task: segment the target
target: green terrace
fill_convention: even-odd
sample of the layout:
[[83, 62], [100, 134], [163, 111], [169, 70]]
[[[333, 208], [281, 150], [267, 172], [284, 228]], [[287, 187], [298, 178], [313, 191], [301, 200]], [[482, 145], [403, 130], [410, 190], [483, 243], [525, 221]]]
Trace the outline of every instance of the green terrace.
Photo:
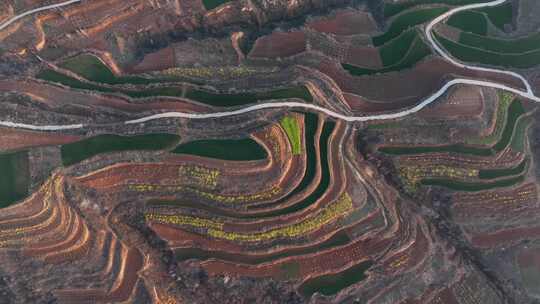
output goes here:
[[496, 179], [501, 177], [512, 176], [513, 176], [521, 174], [526, 171], [527, 165], [527, 160], [523, 160], [518, 166], [512, 168], [498, 169], [484, 169], [479, 171], [479, 178], [482, 179]]
[[510, 2], [499, 6], [486, 8], [476, 11], [466, 11], [460, 12], [452, 16], [448, 19], [447, 24], [461, 31], [457, 40], [452, 37], [446, 37], [439, 33], [435, 33], [435, 36], [442, 46], [458, 59], [463, 61], [491, 65], [513, 68], [528, 68], [536, 66], [540, 63], [540, 33], [535, 33], [527, 37], [512, 39], [506, 39], [487, 36], [489, 27], [488, 20], [498, 28], [503, 29], [506, 24], [511, 24], [512, 20], [512, 5]]
[[98, 83], [103, 83], [112, 85], [119, 84], [146, 84], [157, 83], [167, 81], [164, 79], [155, 79], [136, 76], [124, 76], [118, 77], [96, 56], [89, 54], [82, 54], [68, 59], [59, 64], [59, 67], [70, 71], [90, 81]]
[[453, 15], [448, 19], [447, 24], [451, 26], [462, 30], [463, 31], [473, 33], [479, 35], [486, 35], [488, 30], [488, 23], [485, 15], [479, 12], [473, 11], [464, 11]]
[[253, 139], [249, 138], [244, 138], [240, 139], [220, 139], [198, 140], [179, 145], [173, 150], [170, 152], [178, 154], [187, 154], [218, 159], [236, 161], [246, 161], [266, 159], [268, 155], [265, 149]]
[[[461, 5], [473, 3], [478, 3], [478, 1], [463, 1], [459, 0], [453, 1], [442, 1], [411, 1], [404, 3], [385, 3], [385, 17], [397, 16], [389, 20], [390, 25], [384, 34], [372, 37], [373, 45], [378, 48], [383, 67], [378, 69], [365, 68], [342, 62], [342, 67], [352, 75], [357, 76], [379, 74], [410, 69], [423, 59], [432, 54], [431, 48], [425, 42], [418, 26], [448, 11], [449, 7], [422, 7], [416, 8], [415, 6], [427, 4], [456, 5]], [[512, 21], [512, 6], [510, 4], [471, 11], [463, 11], [452, 16], [448, 19], [448, 24], [480, 36], [487, 34], [489, 21], [501, 28]], [[536, 54], [526, 54], [526, 58], [508, 58], [502, 61], [508, 61], [511, 66], [518, 67], [525, 65], [529, 66], [536, 61]], [[444, 46], [454, 49], [452, 53], [460, 51], [456, 56], [461, 59], [467, 55], [463, 60], [469, 61], [480, 56], [477, 52], [464, 50], [452, 45], [450, 40]], [[488, 53], [487, 57], [479, 59], [481, 63], [496, 63], [500, 58]], [[534, 39], [524, 40], [529, 43], [535, 50], [539, 48]], [[477, 37], [478, 42], [472, 46], [481, 46], [490, 38], [484, 37], [486, 41]], [[527, 52], [534, 50], [529, 48], [523, 52], [512, 51], [521, 55]], [[497, 43], [490, 40], [491, 44]], [[490, 51], [489, 47], [484, 51]]]
[[[512, 68], [530, 68], [540, 64], [540, 46], [532, 50], [521, 53], [503, 53], [489, 50], [467, 45], [460, 42], [456, 42], [446, 38], [439, 34], [435, 33], [435, 37], [441, 44], [451, 55], [460, 60], [466, 62], [470, 62]], [[491, 42], [496, 42], [495, 40], [491, 40]], [[501, 43], [501, 48], [503, 47]]]
[[488, 37], [466, 32], [461, 32], [458, 43], [468, 46], [492, 52], [506, 54], [521, 54], [535, 51], [540, 49], [540, 33], [536, 33], [527, 37], [519, 39], [503, 39]]
[[418, 9], [405, 12], [406, 13], [401, 14], [392, 20], [391, 24], [385, 33], [381, 35], [373, 37], [372, 40], [374, 46], [381, 46], [393, 39], [397, 37], [403, 32], [414, 26], [427, 22], [448, 11], [448, 8], [444, 7], [436, 7], [434, 8]]
[[202, 1], [205, 8], [205, 9], [210, 10], [215, 8], [225, 3], [233, 1], [234, 0], [204, 0]]
[[210, 259], [215, 259], [244, 264], [255, 265], [269, 262], [293, 256], [298, 256], [312, 254], [325, 250], [345, 245], [351, 240], [343, 228], [327, 239], [319, 243], [308, 246], [295, 248], [290, 248], [272, 253], [268, 254], [253, 255], [245, 254], [232, 253], [225, 251], [210, 251], [198, 248], [179, 248], [174, 250], [175, 256], [177, 261], [183, 261], [191, 259], [205, 260]]
[[393, 19], [390, 25], [385, 33], [378, 36], [372, 37], [373, 45], [378, 48], [383, 67], [378, 69], [373, 69], [365, 68], [346, 63], [342, 63], [342, 67], [354, 76], [371, 75], [403, 70], [411, 68], [420, 61], [432, 53], [430, 47], [426, 44], [422, 38], [422, 34], [418, 26], [433, 19], [449, 10], [447, 7], [433, 7], [431, 8], [423, 8], [407, 11]]
[[504, 26], [512, 23], [512, 16], [513, 12], [511, 3], [508, 2], [504, 4], [494, 7], [487, 7], [477, 10], [465, 11], [459, 12], [453, 15], [448, 19], [447, 24], [460, 29], [466, 32], [474, 33], [480, 35], [486, 35], [488, 31], [488, 22], [491, 22], [495, 26], [501, 30], [504, 30]]
[[301, 131], [296, 118], [292, 116], [285, 116], [280, 122], [280, 124], [286, 133], [292, 148], [293, 155], [298, 155], [302, 153], [302, 148]]
[[[258, 92], [234, 93], [220, 93], [198, 88], [193, 85], [184, 83], [172, 84], [171, 79], [159, 78], [154, 79], [136, 76], [127, 76], [117, 77], [103, 62], [93, 55], [86, 54], [71, 58], [63, 62], [60, 66], [75, 73], [88, 81], [82, 81], [51, 69], [46, 69], [39, 72], [35, 77], [48, 81], [58, 83], [75, 89], [90, 90], [106, 93], [118, 93], [134, 98], [141, 98], [163, 96], [188, 98], [212, 106], [227, 107], [244, 105], [264, 100], [294, 98], [302, 99], [308, 102], [312, 102], [312, 97], [308, 89], [304, 86], [299, 86]], [[154, 84], [154, 87], [141, 89], [128, 89], [124, 87], [117, 87], [113, 85], [122, 85], [129, 84], [134, 86]]]
[[0, 169], [2, 174], [0, 174], [0, 208], [6, 207], [16, 202], [25, 198], [28, 194], [30, 179], [29, 163], [27, 151], [17, 152], [4, 154], [0, 154]]
[[385, 44], [379, 48], [379, 53], [384, 67], [380, 69], [368, 69], [345, 63], [341, 66], [352, 75], [357, 76], [370, 75], [398, 71], [411, 68], [417, 63], [432, 53], [430, 47], [424, 42], [418, 29], [416, 28], [411, 28]]
[[478, 191], [489, 190], [504, 187], [509, 187], [521, 183], [525, 180], [525, 175], [520, 175], [520, 176], [497, 180], [493, 182], [467, 182], [454, 180], [444, 179], [423, 179], [421, 182], [422, 185], [437, 186], [445, 187], [446, 188], [457, 191], [462, 191], [473, 192]]
[[334, 295], [343, 289], [361, 281], [366, 278], [365, 272], [374, 264], [370, 261], [365, 261], [350, 267], [342, 272], [327, 274], [320, 276], [311, 278], [305, 281], [299, 288], [300, 293], [309, 298], [316, 292], [320, 293], [326, 296]]
[[84, 160], [103, 153], [137, 150], [163, 150], [168, 148], [172, 148], [181, 140], [179, 136], [171, 134], [151, 134], [132, 136], [126, 136], [110, 135], [100, 135], [72, 143], [63, 145], [61, 149], [62, 162], [64, 166], [69, 166], [80, 162]]

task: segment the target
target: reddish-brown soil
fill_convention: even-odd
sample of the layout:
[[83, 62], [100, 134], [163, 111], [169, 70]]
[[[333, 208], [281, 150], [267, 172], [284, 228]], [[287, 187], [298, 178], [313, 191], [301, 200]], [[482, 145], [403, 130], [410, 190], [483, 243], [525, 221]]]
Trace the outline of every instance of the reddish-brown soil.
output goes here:
[[350, 64], [361, 67], [369, 69], [379, 69], [383, 67], [383, 64], [381, 59], [380, 54], [378, 49], [373, 47], [353, 46], [348, 48], [344, 62]]
[[0, 150], [7, 151], [42, 146], [61, 145], [77, 141], [82, 138], [78, 136], [68, 135], [64, 135], [56, 133], [46, 133], [42, 132], [26, 131], [18, 129], [4, 128], [0, 128], [0, 135], [1, 139], [0, 144]]
[[306, 47], [306, 37], [304, 32], [298, 31], [294, 32], [275, 32], [267, 36], [263, 36], [256, 41], [252, 50], [249, 54], [249, 57], [258, 57], [273, 58], [286, 57], [298, 54], [305, 51]]
[[477, 193], [470, 194], [466, 193], [459, 193], [454, 195], [452, 207], [452, 212], [456, 218], [463, 220], [478, 217], [499, 217], [508, 216], [515, 213], [532, 212], [538, 212], [537, 193], [536, 184], [528, 183], [511, 190], [504, 190], [484, 191]]
[[361, 34], [368, 35], [373, 34], [378, 31], [377, 26], [370, 14], [359, 11], [343, 11], [337, 13], [335, 16], [327, 18], [319, 18], [307, 23], [307, 27], [308, 27], [320, 32], [338, 35], [356, 35]]
[[65, 88], [53, 85], [46, 84], [31, 80], [24, 80], [16, 81], [6, 80], [0, 82], [0, 90], [11, 91], [17, 91], [32, 97], [34, 101], [44, 103], [52, 107], [58, 107], [69, 104], [78, 104], [86, 106], [103, 107], [111, 108], [129, 112], [140, 112], [156, 110], [173, 110], [193, 112], [209, 111], [209, 107], [201, 104], [191, 102], [185, 99], [160, 97], [152, 98], [151, 102], [139, 103], [134, 103], [125, 98], [109, 95], [90, 94], [79, 91], [75, 91]]
[[142, 73], [146, 72], [163, 70], [169, 68], [175, 67], [175, 62], [174, 51], [173, 47], [167, 47], [154, 52], [149, 54], [144, 57], [142, 61], [137, 64], [127, 72], [134, 73]]
[[472, 86], [463, 86], [452, 90], [447, 99], [440, 100], [419, 112], [419, 116], [427, 118], [439, 118], [450, 119], [459, 117], [465, 119], [469, 119], [474, 118], [482, 114], [484, 107], [484, 99], [481, 88]]
[[[445, 81], [453, 75], [461, 77], [470, 77], [476, 79], [482, 79], [491, 80], [509, 85], [518, 88], [522, 88], [522, 84], [513, 77], [467, 70], [456, 67], [440, 58], [431, 58], [421, 62], [411, 69], [402, 71], [382, 74], [358, 77], [353, 76], [336, 64], [329, 61], [323, 61], [319, 67], [319, 70], [335, 80], [337, 84], [344, 93], [352, 93], [363, 97], [365, 102], [369, 100], [376, 104], [375, 109], [383, 106], [377, 103], [390, 103], [391, 109], [396, 110], [416, 104], [422, 99], [441, 87]], [[364, 103], [353, 100], [350, 105], [353, 111], [363, 112], [366, 109], [370, 110], [370, 107]], [[352, 106], [359, 106], [358, 110]]]
[[506, 230], [502, 230], [492, 233], [477, 234], [473, 235], [471, 239], [472, 243], [475, 247], [485, 248], [494, 247], [506, 244], [513, 243], [517, 242], [524, 239], [536, 239], [540, 238], [540, 227], [533, 227], [527, 228], [523, 227], [521, 228], [511, 228]]

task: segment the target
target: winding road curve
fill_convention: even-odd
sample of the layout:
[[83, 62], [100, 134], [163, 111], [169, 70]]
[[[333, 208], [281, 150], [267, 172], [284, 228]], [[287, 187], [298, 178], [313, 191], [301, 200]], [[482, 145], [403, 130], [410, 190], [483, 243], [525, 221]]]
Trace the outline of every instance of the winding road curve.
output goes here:
[[0, 25], [0, 31], [6, 28], [13, 23], [25, 17], [39, 12], [56, 8], [58, 8], [76, 3], [83, 1], [81, 0], [71, 0], [69, 1], [63, 2], [40, 7], [35, 9], [30, 10], [13, 17]]
[[[521, 80], [525, 86], [526, 91], [522, 91], [499, 83], [487, 81], [458, 78], [449, 81], [436, 92], [415, 106], [399, 112], [366, 116], [350, 116], [338, 113], [323, 107], [317, 105], [298, 102], [271, 102], [255, 104], [236, 110], [208, 113], [167, 112], [148, 116], [138, 119], [125, 121], [124, 124], [137, 124], [159, 119], [170, 118], [205, 119], [231, 116], [264, 109], [279, 108], [302, 108], [324, 113], [329, 116], [351, 122], [358, 122], [390, 119], [403, 117], [419, 111], [426, 106], [434, 101], [441, 96], [450, 88], [455, 85], [463, 84], [494, 88], [505, 90], [536, 102], [540, 102], [540, 97], [536, 96], [527, 80], [519, 74], [509, 71], [466, 65], [454, 59], [439, 46], [433, 37], [432, 31], [434, 26], [454, 14], [461, 11], [496, 6], [504, 3], [510, 0], [496, 0], [490, 2], [466, 5], [455, 8], [436, 18], [425, 27], [425, 35], [437, 53], [450, 62], [455, 65], [467, 69], [493, 73], [508, 74]], [[83, 124], [59, 125], [37, 125], [11, 122], [9, 121], [0, 121], [0, 126], [46, 131], [77, 129], [84, 128], [88, 126]], [[72, 0], [66, 2], [45, 6], [31, 10], [14, 17], [0, 25], [0, 31], [14, 22], [24, 17], [35, 13], [68, 5], [82, 1], [80, 0]]]

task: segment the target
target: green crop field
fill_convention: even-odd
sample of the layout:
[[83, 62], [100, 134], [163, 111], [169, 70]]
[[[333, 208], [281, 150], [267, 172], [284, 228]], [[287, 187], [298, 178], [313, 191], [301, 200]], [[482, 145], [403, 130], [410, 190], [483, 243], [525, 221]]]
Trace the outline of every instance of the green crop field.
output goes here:
[[131, 136], [103, 135], [97, 136], [80, 141], [64, 145], [61, 148], [62, 161], [64, 166], [72, 165], [99, 154], [103, 153], [124, 151], [133, 150], [160, 150], [172, 147], [179, 141], [180, 137], [172, 134], [145, 134], [147, 135]]
[[127, 76], [117, 77], [98, 57], [88, 54], [83, 54], [71, 58], [63, 62], [60, 67], [71, 71], [86, 79], [94, 82], [110, 84], [146, 84], [163, 82], [163, 80], [157, 79], [149, 79], [141, 77], [131, 76]]
[[497, 53], [512, 54], [519, 54], [536, 51], [540, 48], [540, 32], [524, 38], [511, 40], [488, 37], [483, 36], [470, 33], [462, 32], [460, 36], [459, 43], [464, 45], [481, 49]]
[[209, 10], [213, 9], [225, 3], [233, 1], [234, 0], [203, 0], [203, 4], [206, 9]]
[[369, 75], [398, 71], [414, 67], [417, 63], [431, 54], [431, 50], [421, 38], [417, 30], [415, 29], [411, 29], [401, 34], [401, 35], [379, 48], [380, 55], [385, 67], [378, 69], [367, 69], [344, 63], [341, 66], [351, 74], [356, 76]]
[[498, 169], [488, 169], [480, 170], [479, 173], [479, 178], [482, 179], [493, 179], [508, 176], [518, 175], [523, 173], [527, 166], [527, 160], [522, 161], [518, 166], [512, 168]]
[[118, 93], [126, 95], [133, 98], [142, 98], [162, 96], [177, 97], [185, 97], [203, 103], [214, 106], [226, 107], [244, 105], [263, 100], [295, 98], [303, 99], [308, 102], [312, 102], [312, 97], [308, 89], [304, 86], [293, 87], [260, 92], [252, 92], [232, 94], [217, 93], [201, 90], [191, 86], [185, 88], [184, 85], [150, 88], [142, 90], [131, 90], [119, 88], [111, 88], [84, 82], [52, 70], [43, 70], [35, 77], [45, 80], [62, 84], [75, 89], [93, 90], [106, 93]]
[[487, 14], [488, 17], [492, 24], [499, 28], [499, 29], [503, 30], [506, 24], [511, 24], [513, 15], [512, 6], [512, 2], [508, 2], [501, 5], [493, 7], [486, 7], [479, 10], [481, 12]]
[[292, 151], [293, 155], [298, 155], [302, 153], [302, 144], [300, 128], [298, 124], [298, 120], [294, 117], [290, 116], [286, 116], [280, 121], [280, 125], [282, 126], [286, 133], [290, 143], [291, 143]]
[[503, 54], [480, 49], [458, 43], [445, 38], [437, 34], [435, 34], [438, 41], [442, 44], [445, 49], [455, 57], [462, 61], [486, 64], [512, 68], [530, 68], [540, 64], [540, 48], [531, 52], [520, 54]]
[[400, 15], [394, 19], [386, 32], [380, 36], [376, 36], [372, 38], [373, 44], [376, 46], [381, 46], [393, 39], [397, 37], [403, 32], [416, 25], [429, 21], [442, 14], [449, 9], [445, 7], [440, 7], [436, 8], [421, 9], [415, 10]]
[[494, 181], [496, 182], [476, 183], [466, 182], [453, 180], [443, 179], [425, 179], [420, 182], [424, 185], [437, 186], [445, 187], [457, 191], [464, 191], [471, 192], [487, 190], [494, 189], [502, 187], [508, 187], [513, 186], [520, 183], [524, 181], [524, 176], [518, 176], [516, 177]]
[[1, 172], [0, 177], [0, 208], [6, 207], [13, 203], [26, 197], [28, 193], [28, 189], [30, 181], [30, 177], [28, 161], [28, 154], [25, 150], [21, 152], [18, 152], [6, 154], [0, 154], [0, 168]]
[[451, 26], [459, 29], [465, 32], [473, 33], [479, 35], [486, 35], [488, 28], [488, 23], [485, 14], [479, 12], [473, 11], [463, 11], [453, 15], [448, 19], [447, 24]]
[[202, 140], [194, 141], [179, 145], [171, 152], [179, 154], [187, 154], [219, 159], [226, 160], [240, 161], [261, 160], [267, 158], [267, 153], [264, 148], [251, 138], [246, 138], [242, 139], [210, 140]]
[[334, 274], [329, 274], [309, 279], [302, 284], [299, 289], [301, 293], [309, 298], [315, 293], [318, 292], [324, 295], [329, 296], [336, 294], [341, 290], [364, 279], [366, 277], [364, 273], [374, 264], [370, 261], [364, 261], [353, 266], [341, 272]]

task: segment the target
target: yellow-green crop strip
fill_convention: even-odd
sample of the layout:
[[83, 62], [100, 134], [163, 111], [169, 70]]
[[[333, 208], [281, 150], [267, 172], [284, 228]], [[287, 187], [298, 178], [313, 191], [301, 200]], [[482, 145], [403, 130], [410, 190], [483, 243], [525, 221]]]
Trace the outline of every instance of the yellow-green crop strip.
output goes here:
[[281, 120], [280, 124], [285, 131], [289, 140], [291, 144], [292, 150], [293, 155], [298, 155], [302, 153], [302, 144], [301, 139], [300, 128], [298, 124], [298, 120], [292, 116], [286, 116]]

